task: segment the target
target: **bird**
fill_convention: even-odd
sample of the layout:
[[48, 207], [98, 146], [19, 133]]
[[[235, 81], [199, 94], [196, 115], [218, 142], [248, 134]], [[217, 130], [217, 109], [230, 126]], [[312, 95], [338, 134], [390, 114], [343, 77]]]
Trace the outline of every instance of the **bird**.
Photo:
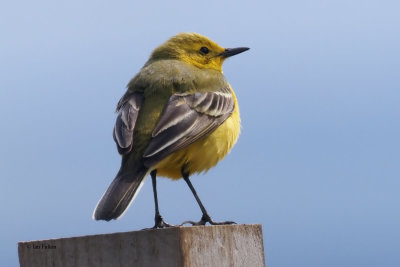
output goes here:
[[93, 214], [93, 219], [107, 221], [120, 218], [126, 211], [137, 195], [147, 175], [151, 174], [155, 207], [154, 228], [163, 228], [173, 226], [165, 221], [159, 211], [156, 180], [157, 176], [165, 177], [176, 180], [183, 178], [192, 192], [202, 212], [201, 220], [197, 222], [191, 221], [183, 222], [195, 225], [205, 225], [232, 224], [232, 221], [216, 222], [210, 216], [201, 201], [189, 178], [193, 174], [205, 172], [212, 168], [229, 153], [240, 135], [240, 119], [238, 102], [234, 92], [223, 74], [222, 65], [227, 58], [249, 50], [249, 47], [224, 48], [207, 37], [197, 33], [179, 33], [154, 49], [148, 60], [136, 75], [129, 82], [125, 93], [117, 104], [117, 116], [113, 132], [113, 138], [122, 157], [120, 169], [97, 205]]

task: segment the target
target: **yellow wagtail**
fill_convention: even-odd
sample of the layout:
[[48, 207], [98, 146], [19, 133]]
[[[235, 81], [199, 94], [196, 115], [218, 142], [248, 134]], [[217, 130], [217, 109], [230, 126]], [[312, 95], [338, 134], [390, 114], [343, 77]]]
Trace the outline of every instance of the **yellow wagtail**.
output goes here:
[[206, 171], [217, 164], [231, 149], [236, 142], [240, 132], [240, 121], [238, 104], [234, 92], [222, 73], [222, 65], [225, 59], [250, 49], [245, 47], [233, 48], [223, 48], [208, 38], [196, 33], [181, 33], [171, 38], [153, 51], [149, 59], [140, 71], [127, 85], [127, 90], [117, 105], [118, 114], [113, 134], [119, 153], [123, 156], [119, 172], [97, 205], [93, 215], [94, 219], [108, 221], [120, 217], [128, 207], [138, 193], [146, 175], [150, 172], [152, 178], [155, 206], [155, 228], [171, 226], [163, 220], [159, 212], [156, 187], [156, 175], [177, 179], [183, 177], [194, 195], [204, 215], [198, 223], [187, 221], [195, 225], [234, 223], [230, 221], [219, 223], [213, 221], [202, 204], [189, 179], [190, 174]]

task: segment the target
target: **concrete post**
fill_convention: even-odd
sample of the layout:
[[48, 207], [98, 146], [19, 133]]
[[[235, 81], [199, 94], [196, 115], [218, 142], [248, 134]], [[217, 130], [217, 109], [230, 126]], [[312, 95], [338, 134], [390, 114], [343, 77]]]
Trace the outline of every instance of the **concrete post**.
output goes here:
[[265, 266], [264, 252], [261, 225], [222, 225], [216, 226], [174, 227], [163, 229], [156, 229], [119, 233], [86, 236], [23, 242], [18, 243], [19, 260], [22, 267], [68, 267], [73, 266], [116, 267], [120, 266], [179, 267], [197, 267], [201, 266], [212, 267], [236, 266], [251, 267]]

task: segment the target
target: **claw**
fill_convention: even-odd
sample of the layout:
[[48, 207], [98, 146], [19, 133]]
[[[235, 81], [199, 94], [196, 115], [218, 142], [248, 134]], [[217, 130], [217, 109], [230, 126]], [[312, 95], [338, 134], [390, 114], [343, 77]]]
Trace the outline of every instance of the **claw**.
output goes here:
[[156, 215], [155, 218], [155, 225], [151, 228], [149, 229], [158, 229], [170, 227], [174, 227], [175, 225], [170, 224], [164, 221], [161, 215]]
[[231, 221], [217, 222], [213, 221], [209, 215], [204, 213], [200, 221], [199, 222], [189, 221], [185, 221], [179, 226], [183, 226], [185, 224], [190, 224], [193, 226], [207, 225], [206, 224], [207, 222], [212, 225], [225, 225], [236, 224], [235, 222]]

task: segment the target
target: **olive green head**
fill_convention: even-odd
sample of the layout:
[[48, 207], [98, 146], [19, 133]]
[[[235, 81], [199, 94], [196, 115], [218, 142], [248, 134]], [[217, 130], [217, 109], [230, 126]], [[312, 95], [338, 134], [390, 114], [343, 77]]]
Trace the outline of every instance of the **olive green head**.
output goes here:
[[222, 64], [226, 58], [248, 50], [250, 48], [243, 47], [230, 49], [221, 47], [217, 43], [202, 35], [195, 33], [181, 33], [172, 37], [163, 44], [156, 48], [151, 55], [149, 62], [165, 59], [174, 59], [183, 61], [187, 63], [203, 69], [214, 69], [222, 72]]

